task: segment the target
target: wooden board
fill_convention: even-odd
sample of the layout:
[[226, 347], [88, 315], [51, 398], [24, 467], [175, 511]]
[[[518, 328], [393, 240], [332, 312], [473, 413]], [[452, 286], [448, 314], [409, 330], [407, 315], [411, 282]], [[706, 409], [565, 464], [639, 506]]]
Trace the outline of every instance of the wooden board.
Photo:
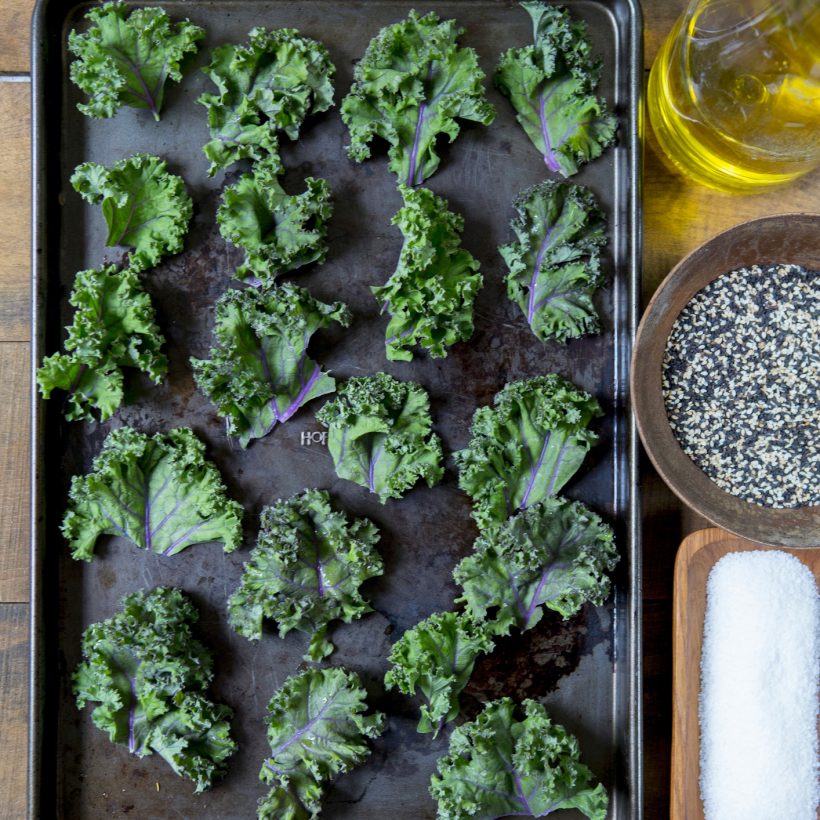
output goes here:
[[30, 22], [36, 0], [2, 0], [0, 12], [0, 72], [13, 73], [28, 73], [30, 61]]
[[0, 407], [4, 408], [0, 414], [0, 510], [2, 514], [4, 535], [0, 558], [0, 602], [29, 602], [29, 541], [30, 413], [30, 381], [29, 372], [30, 348], [28, 343], [0, 343]]
[[[710, 528], [690, 534], [680, 545], [675, 565], [674, 588], [673, 706], [670, 820], [703, 820], [704, 816], [699, 789], [699, 741], [698, 698], [700, 686], [700, 663], [706, 601], [706, 584], [710, 570], [719, 559], [730, 552], [773, 549], [746, 541], [717, 528]], [[820, 585], [820, 549], [783, 549], [807, 565]]]
[[0, 604], [0, 738], [2, 742], [2, 751], [0, 755], [0, 820], [20, 820], [25, 816], [26, 808], [27, 744], [27, 709], [28, 703], [27, 680], [29, 638], [28, 629], [29, 606], [24, 604]]
[[0, 341], [28, 341], [30, 337], [31, 219], [30, 212], [30, 83], [4, 81], [0, 78], [0, 188], [3, 205], [0, 214]]

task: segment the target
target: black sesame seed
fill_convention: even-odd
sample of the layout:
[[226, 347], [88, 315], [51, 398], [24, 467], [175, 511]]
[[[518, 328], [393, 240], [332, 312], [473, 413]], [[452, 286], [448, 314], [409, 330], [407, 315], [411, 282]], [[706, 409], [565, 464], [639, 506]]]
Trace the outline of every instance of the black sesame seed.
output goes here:
[[681, 312], [671, 330], [664, 357], [662, 384], [669, 424], [686, 454], [722, 489], [749, 502], [766, 507], [789, 508], [820, 505], [820, 273], [790, 264], [744, 268], [722, 275], [696, 294]]

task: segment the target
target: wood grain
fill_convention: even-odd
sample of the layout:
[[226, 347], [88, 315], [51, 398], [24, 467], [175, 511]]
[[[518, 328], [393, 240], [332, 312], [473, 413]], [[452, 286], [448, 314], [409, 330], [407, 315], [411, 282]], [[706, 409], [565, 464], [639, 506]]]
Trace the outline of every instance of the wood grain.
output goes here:
[[0, 10], [0, 72], [11, 73], [28, 73], [30, 65], [30, 28], [31, 18], [36, 0], [3, 0]]
[[30, 337], [29, 309], [30, 301], [30, 218], [30, 84], [26, 82], [5, 82], [0, 79], [0, 190], [2, 194], [2, 209], [0, 213], [0, 341], [28, 341]]
[[22, 604], [0, 604], [0, 739], [0, 820], [19, 820], [25, 816], [26, 804], [27, 709], [28, 701], [27, 680], [29, 636], [28, 625], [29, 606]]
[[[729, 534], [717, 528], [710, 528], [691, 534], [682, 542], [676, 559], [674, 585], [673, 714], [670, 820], [703, 820], [704, 815], [699, 790], [699, 743], [698, 698], [700, 686], [699, 672], [706, 602], [706, 585], [709, 573], [716, 561], [730, 552], [769, 549]], [[808, 565], [820, 584], [820, 549], [783, 549]]]
[[30, 348], [28, 343], [2, 343], [0, 347], [0, 466], [0, 507], [2, 513], [5, 536], [0, 554], [0, 602], [29, 602], [29, 478], [30, 474], [29, 365]]
[[651, 131], [647, 131], [645, 151], [644, 206], [644, 227], [645, 231], [643, 297], [646, 302], [672, 267], [685, 255], [719, 232], [749, 219], [786, 212], [820, 212], [820, 172], [814, 172], [784, 188], [750, 196], [726, 194], [688, 182], [682, 175], [669, 169], [661, 158], [661, 151]]

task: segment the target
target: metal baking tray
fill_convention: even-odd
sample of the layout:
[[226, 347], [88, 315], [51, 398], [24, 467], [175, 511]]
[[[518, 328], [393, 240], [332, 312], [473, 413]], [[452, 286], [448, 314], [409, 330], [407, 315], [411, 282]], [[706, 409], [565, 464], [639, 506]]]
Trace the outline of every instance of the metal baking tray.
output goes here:
[[[460, 42], [476, 48], [489, 79], [501, 49], [528, 42], [532, 34], [527, 14], [510, 0], [393, 1], [165, 0], [162, 4], [174, 18], [187, 17], [209, 30], [208, 38], [183, 82], [169, 88], [161, 124], [146, 113], [124, 108], [111, 120], [90, 121], [77, 111], [78, 92], [68, 80], [66, 36], [90, 4], [40, 0], [35, 13], [33, 39], [34, 151], [34, 366], [60, 346], [74, 272], [119, 258], [119, 250], [107, 248], [99, 209], [84, 205], [67, 182], [74, 167], [88, 158], [106, 164], [139, 151], [161, 154], [185, 179], [196, 204], [185, 252], [143, 275], [168, 341], [170, 376], [158, 389], [131, 374], [127, 404], [106, 424], [64, 422], [59, 401], [33, 401], [32, 690], [29, 814], [33, 817], [250, 818], [265, 788], [256, 778], [267, 748], [262, 719], [271, 693], [301, 666], [306, 637], [296, 632], [281, 641], [270, 629], [258, 644], [233, 634], [224, 620], [225, 597], [236, 587], [264, 505], [310, 486], [329, 489], [336, 504], [378, 523], [386, 573], [365, 587], [376, 611], [358, 622], [331, 631], [337, 650], [329, 660], [360, 672], [373, 705], [389, 714], [389, 727], [366, 764], [336, 782], [325, 797], [323, 818], [426, 820], [436, 815], [426, 787], [450, 732], [435, 739], [415, 732], [419, 704], [382, 688], [390, 643], [421, 618], [453, 607], [452, 567], [470, 550], [476, 533], [450, 457], [441, 486], [415, 488], [402, 500], [380, 505], [361, 488], [336, 478], [327, 450], [302, 434], [318, 431], [314, 403], [244, 452], [225, 437], [223, 424], [193, 384], [188, 359], [209, 351], [215, 299], [232, 284], [231, 273], [242, 256], [219, 236], [214, 217], [225, 175], [208, 180], [202, 147], [208, 138], [205, 110], [194, 101], [210, 83], [199, 70], [216, 44], [244, 41], [251, 26], [293, 26], [327, 44], [337, 68], [337, 103], [349, 88], [354, 64], [380, 27], [403, 18], [413, 6], [455, 18], [466, 30]], [[389, 220], [402, 204], [383, 152], [361, 166], [345, 158], [346, 133], [336, 108], [309, 123], [298, 143], [283, 142], [287, 189], [296, 191], [307, 174], [328, 178], [335, 195], [328, 262], [291, 277], [322, 300], [345, 300], [357, 317], [350, 331], [326, 330], [315, 339], [315, 357], [342, 378], [381, 370], [421, 382], [431, 395], [434, 422], [448, 454], [467, 444], [472, 414], [508, 381], [556, 370], [596, 395], [606, 409], [600, 440], [566, 494], [583, 500], [615, 525], [622, 558], [614, 577], [614, 593], [605, 607], [587, 607], [567, 624], [551, 614], [526, 635], [501, 641], [495, 653], [479, 662], [463, 699], [466, 714], [475, 715], [483, 701], [503, 695], [539, 698], [580, 740], [583, 757], [611, 793], [611, 818], [638, 820], [642, 811], [640, 586], [640, 539], [636, 474], [636, 443], [629, 412], [627, 369], [639, 298], [641, 16], [637, 0], [577, 0], [566, 5], [588, 23], [594, 50], [606, 64], [600, 90], [620, 117], [618, 144], [574, 178], [595, 190], [608, 216], [610, 285], [599, 297], [605, 332], [564, 346], [539, 343], [505, 293], [498, 245], [510, 239], [511, 203], [518, 192], [546, 176], [542, 161], [516, 122], [509, 103], [490, 87], [498, 115], [492, 127], [465, 128], [428, 184], [466, 218], [464, 245], [481, 261], [486, 283], [476, 302], [476, 335], [444, 359], [388, 364], [384, 354], [384, 324], [368, 286], [383, 282], [394, 268], [402, 238]], [[179, 586], [191, 594], [201, 610], [199, 635], [214, 651], [217, 675], [210, 694], [235, 708], [233, 730], [240, 747], [223, 782], [199, 796], [158, 757], [138, 759], [109, 741], [73, 703], [69, 677], [80, 658], [80, 637], [87, 624], [111, 616], [126, 592], [161, 584]], [[58, 530], [72, 473], [85, 472], [108, 430], [124, 423], [148, 432], [189, 424], [206, 442], [232, 493], [246, 508], [245, 549], [226, 557], [219, 544], [199, 545], [171, 559], [146, 553], [116, 539], [105, 539], [91, 565], [72, 561]]]

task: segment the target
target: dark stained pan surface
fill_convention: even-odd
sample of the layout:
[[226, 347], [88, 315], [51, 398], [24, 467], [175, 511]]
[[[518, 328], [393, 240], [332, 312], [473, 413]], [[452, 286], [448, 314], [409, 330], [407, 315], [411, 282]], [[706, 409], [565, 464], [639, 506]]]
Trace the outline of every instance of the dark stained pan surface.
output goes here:
[[[305, 176], [326, 177], [335, 193], [328, 262], [287, 277], [326, 301], [342, 299], [356, 315], [352, 329], [331, 328], [315, 336], [311, 355], [341, 378], [381, 371], [420, 382], [430, 392], [434, 422], [448, 455], [446, 476], [438, 488], [416, 487], [404, 499], [381, 505], [362, 488], [336, 478], [325, 446], [302, 444], [303, 434], [322, 430], [313, 417], [321, 399], [245, 451], [227, 439], [212, 406], [195, 390], [188, 357], [208, 355], [215, 301], [229, 286], [242, 254], [221, 239], [214, 220], [221, 189], [239, 176], [238, 166], [209, 180], [201, 148], [208, 138], [205, 109], [194, 102], [211, 83], [195, 68], [169, 90], [159, 125], [146, 112], [124, 109], [112, 120], [89, 121], [75, 109], [79, 94], [67, 79], [66, 34], [87, 6], [41, 0], [35, 27], [36, 357], [57, 350], [69, 315], [67, 298], [76, 271], [119, 259], [120, 250], [107, 248], [100, 209], [85, 205], [67, 182], [77, 163], [90, 159], [107, 165], [136, 152], [157, 153], [185, 178], [196, 207], [185, 251], [142, 275], [169, 343], [170, 377], [158, 388], [131, 372], [126, 405], [107, 424], [67, 423], [60, 418], [60, 400], [40, 404], [35, 412], [34, 676], [32, 811], [34, 817], [249, 818], [266, 788], [256, 777], [268, 749], [262, 721], [268, 699], [285, 678], [302, 668], [307, 637], [298, 632], [280, 640], [269, 623], [258, 644], [235, 635], [225, 623], [225, 601], [238, 582], [264, 506], [308, 487], [327, 488], [337, 506], [378, 524], [386, 573], [363, 587], [376, 612], [357, 622], [330, 630], [337, 649], [328, 661], [360, 672], [374, 707], [387, 712], [389, 724], [368, 762], [329, 788], [322, 816], [331, 820], [427, 820], [436, 814], [426, 790], [437, 759], [447, 751], [448, 730], [435, 740], [415, 732], [419, 704], [382, 688], [390, 643], [424, 616], [453, 607], [451, 569], [469, 551], [476, 533], [467, 496], [460, 492], [450, 452], [466, 446], [472, 414], [510, 381], [555, 370], [597, 396], [607, 413], [597, 427], [601, 439], [565, 493], [586, 503], [615, 525], [622, 558], [614, 578], [615, 593], [602, 608], [588, 607], [566, 623], [547, 613], [535, 630], [499, 641], [496, 653], [480, 660], [462, 699], [466, 715], [475, 716], [485, 701], [504, 695], [537, 698], [580, 739], [584, 759], [611, 792], [613, 818], [640, 818], [639, 537], [636, 512], [634, 448], [628, 412], [626, 370], [635, 317], [639, 252], [637, 90], [641, 70], [639, 10], [628, 0], [570, 2], [572, 12], [587, 21], [595, 50], [605, 65], [600, 90], [619, 114], [619, 143], [574, 178], [595, 190], [608, 217], [610, 239], [605, 260], [612, 284], [598, 296], [605, 332], [564, 346], [539, 343], [505, 293], [498, 245], [511, 239], [512, 201], [518, 192], [548, 175], [504, 97], [488, 90], [499, 116], [491, 127], [466, 127], [454, 145], [442, 146], [442, 167], [426, 184], [466, 218], [463, 244], [481, 261], [486, 284], [476, 300], [476, 334], [440, 361], [420, 356], [412, 363], [389, 363], [384, 356], [384, 324], [369, 286], [383, 283], [395, 267], [402, 236], [389, 222], [401, 203], [381, 145], [363, 166], [348, 161], [338, 103], [349, 88], [354, 64], [380, 27], [403, 18], [414, 4], [402, 2], [163, 2], [174, 18], [186, 16], [209, 31], [195, 66], [206, 65], [214, 45], [244, 41], [251, 26], [293, 26], [327, 44], [337, 68], [337, 108], [308, 122], [298, 143], [282, 139], [287, 189], [297, 193]], [[210, 695], [235, 709], [233, 730], [240, 747], [223, 782], [199, 796], [157, 756], [138, 760], [92, 725], [89, 708], [78, 712], [70, 692], [70, 674], [80, 659], [80, 634], [89, 623], [109, 617], [129, 590], [174, 584], [191, 593], [202, 614], [198, 634], [215, 653], [216, 677]], [[245, 505], [245, 548], [227, 557], [219, 544], [197, 545], [171, 559], [146, 553], [117, 538], [102, 538], [93, 564], [72, 561], [58, 531], [71, 475], [87, 471], [108, 430], [125, 423], [148, 433], [188, 424], [204, 439], [233, 496]], [[466, 27], [461, 43], [476, 48], [489, 79], [500, 50], [531, 40], [529, 17], [511, 1], [416, 3], [419, 12], [433, 9]]]

